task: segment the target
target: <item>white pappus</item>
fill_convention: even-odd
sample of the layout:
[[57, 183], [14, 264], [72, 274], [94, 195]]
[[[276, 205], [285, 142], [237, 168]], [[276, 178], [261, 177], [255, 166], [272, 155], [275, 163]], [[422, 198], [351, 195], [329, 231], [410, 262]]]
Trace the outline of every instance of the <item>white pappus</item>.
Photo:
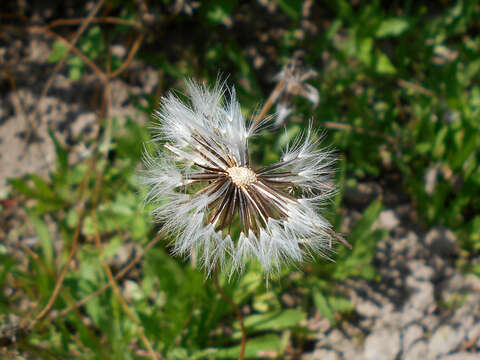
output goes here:
[[155, 203], [154, 217], [173, 238], [172, 247], [174, 255], [194, 256], [200, 265], [209, 273], [217, 267], [233, 272], [243, 270], [248, 259], [257, 258], [267, 274], [277, 271], [283, 263], [299, 263], [316, 252], [327, 257], [333, 240], [340, 238], [318, 211], [322, 204], [335, 193], [335, 189], [331, 181], [333, 156], [330, 151], [319, 149], [311, 127], [286, 148], [279, 162], [263, 168], [257, 168], [250, 163], [248, 142], [259, 130], [259, 124], [247, 124], [243, 116], [233, 88], [229, 90], [219, 81], [212, 89], [187, 81], [189, 104], [172, 94], [163, 99], [161, 107], [154, 115], [158, 121], [154, 126], [155, 135], [154, 141], [162, 145], [156, 154], [146, 154], [144, 158], [146, 169], [142, 178], [150, 189], [145, 201]]

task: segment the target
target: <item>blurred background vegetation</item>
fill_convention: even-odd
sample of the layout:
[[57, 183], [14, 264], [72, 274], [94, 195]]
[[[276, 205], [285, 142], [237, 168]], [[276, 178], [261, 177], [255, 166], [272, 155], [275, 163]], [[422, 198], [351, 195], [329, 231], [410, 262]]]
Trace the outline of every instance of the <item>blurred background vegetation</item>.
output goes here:
[[[73, 85], [92, 75], [100, 86], [98, 113], [99, 132], [95, 137], [74, 139], [92, 149], [87, 157], [76, 156], [66, 142], [51, 129], [49, 136], [55, 147], [56, 162], [46, 178], [34, 173], [11, 179], [2, 194], [0, 260], [0, 346], [8, 346], [3, 354], [31, 359], [83, 358], [90, 359], [232, 359], [238, 357], [240, 332], [233, 309], [220, 298], [210, 280], [190, 263], [172, 257], [142, 201], [144, 192], [136, 180], [144, 145], [151, 148], [149, 124], [131, 116], [111, 113], [109, 105], [116, 93], [108, 91], [114, 78], [128, 83], [131, 63], [154, 67], [160, 79], [151, 95], [128, 94], [138, 110], [149, 116], [169, 89], [183, 89], [185, 77], [213, 84], [220, 74], [234, 87], [247, 117], [264, 104], [276, 85], [274, 78], [296, 54], [301, 54], [302, 68], [315, 70], [316, 75], [306, 81], [318, 91], [318, 105], [293, 92], [287, 99], [291, 113], [280, 128], [264, 131], [252, 144], [256, 165], [268, 164], [279, 158], [282, 147], [311, 122], [325, 133], [324, 144], [337, 148], [338, 160], [336, 181], [340, 191], [326, 212], [338, 231], [349, 230], [346, 236], [354, 250], [339, 247], [332, 263], [321, 258], [297, 268], [287, 268], [267, 285], [258, 265], [251, 263], [243, 276], [221, 281], [226, 292], [244, 311], [249, 339], [247, 358], [294, 358], [311, 347], [312, 332], [307, 326], [307, 319], [316, 315], [327, 318], [332, 324], [355, 315], [355, 309], [339, 285], [348, 278], [382, 281], [374, 266], [376, 244], [386, 232], [371, 228], [391, 194], [401, 194], [415, 208], [415, 226], [424, 229], [440, 224], [456, 232], [461, 250], [457, 262], [462, 271], [480, 274], [480, 266], [472, 260], [480, 254], [480, 62], [479, 3], [475, 1], [306, 1], [298, 0], [220, 1], [173, 1], [107, 0], [98, 2], [40, 1], [0, 5], [3, 33], [39, 34], [49, 39], [49, 68], [53, 77], [57, 71], [68, 76]], [[376, 183], [381, 191], [364, 201], [358, 190], [361, 183]], [[351, 227], [342, 223], [351, 209], [361, 214]], [[25, 213], [21, 226], [13, 226], [11, 218], [18, 215], [21, 208]], [[30, 232], [35, 240], [31, 247], [19, 244]], [[123, 45], [126, 52], [122, 57], [112, 50], [112, 44]], [[2, 79], [2, 92], [11, 89], [11, 82]], [[38, 18], [39, 9], [51, 9], [50, 14]], [[269, 112], [275, 116], [277, 102]], [[7, 70], [17, 64], [3, 64]]]

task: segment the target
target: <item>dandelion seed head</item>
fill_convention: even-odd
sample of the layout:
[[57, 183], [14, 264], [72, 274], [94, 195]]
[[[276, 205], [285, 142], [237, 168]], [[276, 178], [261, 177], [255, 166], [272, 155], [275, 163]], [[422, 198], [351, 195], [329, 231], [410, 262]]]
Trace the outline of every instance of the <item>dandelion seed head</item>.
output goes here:
[[163, 99], [161, 108], [154, 114], [157, 120], [154, 139], [161, 147], [156, 155], [146, 155], [144, 162], [147, 168], [142, 181], [150, 187], [146, 200], [157, 205], [152, 215], [172, 237], [172, 252], [177, 255], [195, 258], [208, 273], [217, 267], [227, 269], [232, 273], [243, 270], [249, 259], [257, 259], [267, 274], [279, 270], [283, 264], [298, 263], [319, 253], [327, 258], [335, 235], [330, 225], [317, 210], [334, 194], [335, 188], [331, 180], [333, 158], [331, 152], [319, 149], [316, 135], [310, 126], [304, 134], [300, 134], [285, 150], [279, 162], [259, 169], [250, 163], [248, 142], [258, 131], [259, 125], [247, 124], [242, 114], [234, 89], [227, 89], [223, 82], [219, 82], [211, 89], [190, 81], [187, 83], [189, 98], [187, 103], [172, 94]]
[[257, 181], [257, 177], [254, 171], [247, 167], [241, 167], [233, 166], [235, 167], [228, 168], [227, 171], [228, 176], [230, 177], [235, 186], [239, 187], [243, 187], [251, 185]]

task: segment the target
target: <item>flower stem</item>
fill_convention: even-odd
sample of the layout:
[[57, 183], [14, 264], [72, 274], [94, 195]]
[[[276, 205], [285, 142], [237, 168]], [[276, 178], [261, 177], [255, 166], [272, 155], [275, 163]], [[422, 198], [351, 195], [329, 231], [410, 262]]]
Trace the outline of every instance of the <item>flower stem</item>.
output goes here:
[[285, 86], [285, 82], [284, 80], [280, 80], [270, 94], [268, 98], [263, 106], [259, 112], [255, 117], [253, 121], [253, 128], [257, 125], [266, 117], [268, 112], [278, 99]]
[[233, 300], [228, 297], [222, 289], [219, 283], [218, 276], [218, 270], [219, 269], [215, 268], [213, 278], [214, 276], [214, 281], [215, 287], [217, 291], [223, 299], [233, 307], [240, 325], [242, 334], [240, 349], [238, 360], [243, 360], [244, 358], [245, 351], [247, 339], [247, 336], [244, 323], [244, 319], [241, 311], [238, 305], [233, 302]]

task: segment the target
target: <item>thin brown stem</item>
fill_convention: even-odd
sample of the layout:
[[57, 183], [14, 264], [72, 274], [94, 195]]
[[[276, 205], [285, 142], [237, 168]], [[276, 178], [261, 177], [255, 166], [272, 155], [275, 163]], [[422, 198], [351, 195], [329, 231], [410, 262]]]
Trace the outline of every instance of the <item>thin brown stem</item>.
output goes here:
[[77, 31], [70, 42], [68, 47], [60, 60], [56, 65], [46, 82], [41, 94], [39, 102], [41, 102], [45, 97], [52, 84], [57, 73], [65, 62], [69, 53], [75, 45], [83, 33], [91, 22], [95, 17], [98, 12], [103, 5], [105, 0], [99, 0], [95, 7], [91, 11]]
[[217, 291], [223, 299], [233, 307], [236, 314], [238, 320], [240, 324], [242, 336], [241, 339], [240, 351], [239, 355], [238, 360], [243, 360], [244, 358], [245, 351], [247, 340], [247, 335], [244, 323], [244, 318], [240, 308], [235, 304], [233, 300], [228, 297], [220, 286], [218, 278], [218, 270], [219, 269], [215, 268], [213, 276], [214, 280], [214, 284]]
[[[66, 275], [70, 266], [71, 262], [75, 255], [80, 235], [81, 228], [83, 223], [83, 218], [85, 213], [85, 209], [86, 199], [83, 198], [88, 181], [89, 177], [87, 175], [82, 181], [79, 193], [81, 198], [80, 200], [78, 214], [78, 222], [76, 226], [70, 251], [67, 261], [64, 265], [62, 270], [55, 285], [55, 287], [47, 303], [34, 319], [30, 325], [28, 329], [33, 329], [50, 311], [59, 295]], [[93, 160], [90, 164], [93, 165]]]
[[[16, 108], [19, 113], [21, 114], [28, 126], [25, 138], [24, 139], [24, 145], [22, 153], [25, 154], [27, 153], [26, 149], [28, 146], [34, 132], [35, 127], [34, 123], [34, 119], [31, 118], [28, 113], [17, 90], [15, 77], [13, 75], [9, 67], [7, 65], [6, 70], [7, 76], [9, 80], [12, 91], [13, 96], [12, 101]], [[47, 158], [42, 147], [39, 145], [38, 149], [42, 158], [45, 159]]]
[[[143, 250], [139, 252], [133, 260], [114, 276], [114, 280], [118, 280], [122, 278], [129, 273], [130, 270], [141, 261], [146, 253], [162, 239], [166, 232], [162, 231], [153, 239], [147, 244]], [[60, 311], [59, 310], [58, 316], [61, 317], [65, 316], [73, 310], [82, 306], [86, 304], [90, 300], [101, 294], [111, 287], [111, 283], [105, 284], [94, 292], [79, 300], [71, 306]]]
[[130, 63], [132, 62], [135, 55], [138, 51], [145, 35], [144, 32], [141, 32], [136, 39], [133, 44], [127, 56], [127, 58], [117, 70], [110, 74], [109, 73], [109, 78], [114, 78], [120, 74], [129, 67]]
[[325, 128], [328, 128], [338, 130], [354, 131], [360, 134], [364, 134], [377, 137], [386, 139], [390, 143], [394, 144], [398, 143], [398, 141], [392, 137], [387, 135], [383, 134], [370, 130], [350, 125], [350, 124], [335, 122], [327, 121], [322, 124]]
[[[91, 20], [91, 23], [106, 23], [124, 25], [140, 28], [141, 24], [138, 22], [114, 17], [110, 17], [102, 17], [96, 18]], [[61, 26], [77, 25], [84, 22], [86, 18], [77, 18], [73, 19], [61, 19], [53, 21], [47, 25], [50, 28]]]
[[[101, 69], [75, 46], [71, 46], [71, 51], [75, 54], [80, 57], [85, 64], [91, 68], [102, 82], [105, 82], [107, 77], [106, 76]], [[32, 27], [28, 30], [33, 34], [41, 33], [46, 36], [54, 39], [61, 42], [67, 46], [70, 46], [70, 42], [63, 37], [55, 33], [48, 29], [48, 27], [44, 27], [36, 26], [37, 27]]]
[[253, 121], [253, 125], [251, 126], [255, 127], [265, 118], [268, 112], [278, 99], [285, 86], [285, 80], [280, 80], [275, 87], [271, 93], [263, 106], [260, 111], [255, 117]]
[[110, 285], [121, 306], [131, 321], [137, 325], [139, 335], [143, 342], [147, 348], [150, 356], [153, 360], [157, 360], [158, 358], [150, 342], [146, 336], [144, 329], [139, 320], [135, 316], [128, 306], [127, 302], [122, 295], [120, 291], [109, 266], [103, 257], [103, 251], [101, 241], [99, 234], [98, 227], [97, 213], [95, 209], [93, 211], [93, 218], [95, 229], [95, 240], [97, 248], [99, 252], [99, 256], [101, 260], [108, 279]]
[[408, 81], [401, 79], [398, 80], [398, 85], [403, 88], [411, 89], [412, 90], [430, 97], [435, 97], [435, 93], [432, 91], [416, 83]]

